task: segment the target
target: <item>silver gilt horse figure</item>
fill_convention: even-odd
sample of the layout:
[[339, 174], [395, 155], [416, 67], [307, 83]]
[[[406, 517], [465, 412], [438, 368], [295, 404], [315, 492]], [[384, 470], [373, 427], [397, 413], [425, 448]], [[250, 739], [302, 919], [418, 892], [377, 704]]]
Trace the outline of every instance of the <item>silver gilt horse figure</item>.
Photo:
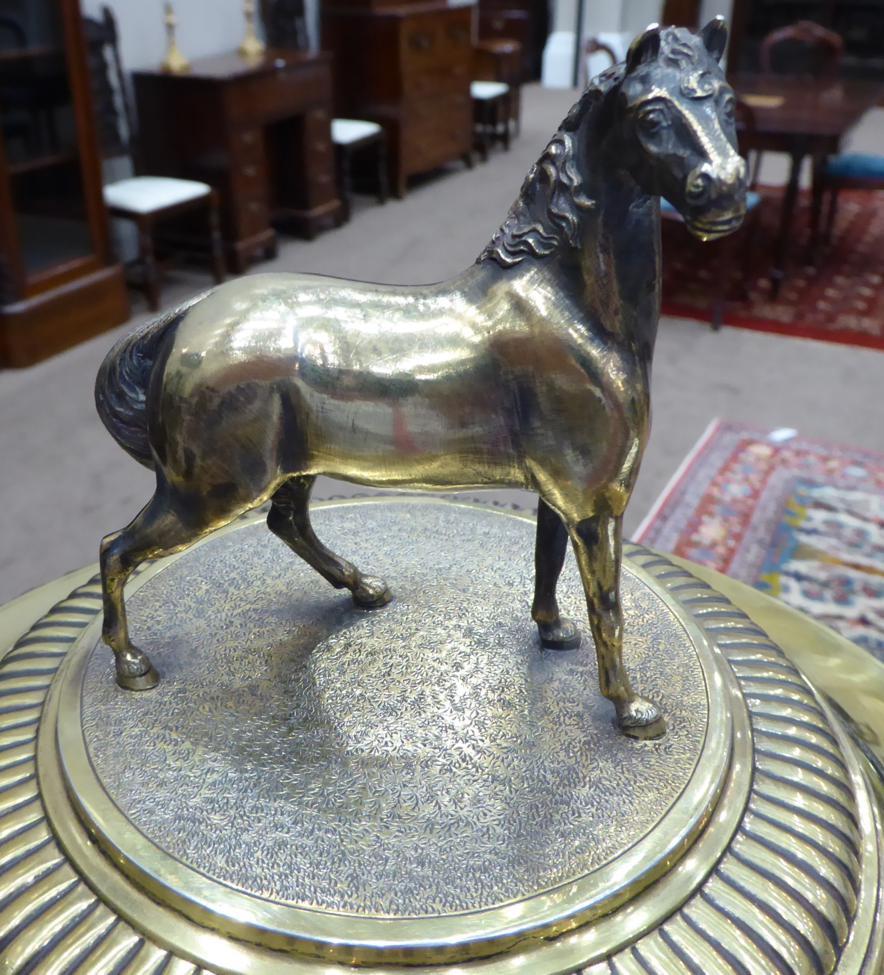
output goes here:
[[349, 589], [358, 607], [380, 607], [392, 597], [386, 585], [325, 548], [309, 524], [308, 503], [313, 481], [320, 473], [364, 485], [433, 490], [517, 486], [539, 494], [533, 615], [544, 648], [576, 648], [579, 628], [559, 613], [555, 590], [570, 538], [582, 578], [602, 693], [613, 703], [619, 728], [632, 737], [657, 738], [666, 728], [659, 706], [635, 693], [622, 659], [623, 620], [619, 596], [622, 521], [649, 432], [649, 382], [660, 304], [660, 195], [676, 206], [689, 230], [705, 240], [736, 230], [745, 213], [746, 167], [736, 150], [735, 99], [718, 63], [726, 43], [726, 25], [717, 18], [696, 34], [680, 28], [650, 27], [634, 41], [625, 60], [592, 80], [534, 165], [505, 221], [471, 267], [446, 283], [413, 287], [385, 286], [304, 274], [258, 274], [224, 284], [121, 340], [104, 361], [97, 378], [96, 401], [102, 420], [123, 449], [156, 473], [156, 492], [129, 526], [104, 538], [100, 556], [104, 598], [103, 638], [115, 654], [117, 682], [126, 689], [150, 689], [159, 679], [147, 656], [130, 642], [123, 596], [125, 582], [139, 562], [176, 552], [269, 499], [268, 527], [334, 587]]

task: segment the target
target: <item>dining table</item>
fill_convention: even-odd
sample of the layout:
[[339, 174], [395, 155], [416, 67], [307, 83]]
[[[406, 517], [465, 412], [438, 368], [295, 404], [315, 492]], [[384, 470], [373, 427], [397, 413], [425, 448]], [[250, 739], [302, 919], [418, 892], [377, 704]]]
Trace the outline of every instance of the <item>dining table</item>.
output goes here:
[[[782, 201], [770, 275], [773, 293], [777, 294], [784, 277], [802, 166], [805, 159], [811, 158], [816, 175], [828, 157], [841, 153], [845, 138], [868, 111], [884, 99], [884, 79], [815, 78], [756, 73], [735, 73], [728, 78], [739, 100], [751, 110], [751, 123], [741, 135], [741, 148], [745, 151], [774, 151], [786, 154], [790, 160], [789, 175]], [[814, 178], [810, 241], [814, 243], [822, 206], [822, 181]]]

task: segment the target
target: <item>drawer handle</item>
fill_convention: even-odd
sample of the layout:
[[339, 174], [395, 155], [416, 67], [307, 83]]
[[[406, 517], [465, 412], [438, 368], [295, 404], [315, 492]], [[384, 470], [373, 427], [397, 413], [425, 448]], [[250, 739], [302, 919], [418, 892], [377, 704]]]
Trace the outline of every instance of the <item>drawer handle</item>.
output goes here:
[[251, 213], [258, 214], [264, 212], [264, 207], [262, 203], [254, 201], [251, 201], [248, 206]]
[[432, 36], [426, 33], [412, 33], [409, 37], [409, 42], [411, 47], [416, 50], [423, 51], [428, 50], [432, 45]]
[[248, 178], [253, 178], [257, 176], [258, 172], [257, 167], [251, 165], [247, 165], [242, 168], [242, 173]]
[[253, 146], [256, 142], [256, 132], [251, 131], [241, 133], [241, 139], [244, 145], [249, 146]]

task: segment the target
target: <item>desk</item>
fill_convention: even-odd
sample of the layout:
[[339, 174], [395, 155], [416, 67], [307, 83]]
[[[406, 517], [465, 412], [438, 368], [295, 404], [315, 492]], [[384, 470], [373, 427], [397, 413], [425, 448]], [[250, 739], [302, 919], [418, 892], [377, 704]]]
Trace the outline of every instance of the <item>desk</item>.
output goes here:
[[787, 248], [797, 195], [801, 166], [806, 156], [818, 161], [840, 152], [842, 140], [868, 110], [876, 105], [884, 94], [884, 83], [864, 80], [817, 81], [779, 76], [738, 74], [729, 79], [738, 96], [750, 106], [754, 115], [754, 130], [746, 145], [747, 150], [779, 151], [791, 156], [790, 173], [782, 206], [780, 226], [775, 246], [771, 277], [775, 294], [784, 275]]
[[272, 224], [313, 237], [322, 224], [340, 221], [342, 211], [334, 176], [334, 156], [330, 132], [332, 85], [330, 55], [269, 49], [263, 60], [248, 63], [235, 53], [196, 60], [187, 75], [172, 75], [157, 71], [144, 71], [133, 74], [140, 124], [141, 164], [145, 172], [196, 179], [212, 184], [219, 192], [222, 204], [222, 230], [227, 256], [234, 271], [241, 272], [258, 256], [273, 256], [277, 238]]

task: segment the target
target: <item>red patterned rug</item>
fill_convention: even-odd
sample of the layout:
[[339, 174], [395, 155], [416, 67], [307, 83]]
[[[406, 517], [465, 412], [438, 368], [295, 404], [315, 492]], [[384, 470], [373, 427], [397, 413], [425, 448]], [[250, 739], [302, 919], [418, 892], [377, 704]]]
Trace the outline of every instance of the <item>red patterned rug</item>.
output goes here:
[[639, 543], [701, 563], [775, 596], [829, 626], [884, 661], [884, 456], [865, 450], [804, 439], [787, 430], [767, 433], [716, 419], [690, 453], [634, 537]]
[[[884, 349], [884, 193], [858, 190], [841, 193], [831, 244], [821, 252], [817, 268], [803, 264], [808, 235], [809, 194], [803, 193], [796, 208], [786, 276], [776, 299], [771, 298], [769, 274], [780, 211], [781, 188], [762, 188], [762, 199], [750, 265], [748, 299], [729, 301], [724, 313], [724, 324], [770, 332]], [[667, 314], [710, 321], [711, 298], [723, 273], [721, 244], [702, 245], [689, 239], [683, 227], [672, 225], [665, 230], [663, 308]], [[738, 260], [742, 260], [742, 250], [737, 246]]]

